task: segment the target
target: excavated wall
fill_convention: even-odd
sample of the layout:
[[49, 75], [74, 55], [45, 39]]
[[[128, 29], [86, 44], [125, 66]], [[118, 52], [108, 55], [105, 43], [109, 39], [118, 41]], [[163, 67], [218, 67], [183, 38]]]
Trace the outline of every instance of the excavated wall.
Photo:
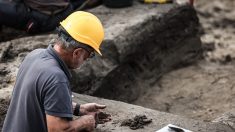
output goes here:
[[[106, 21], [108, 28], [107, 36], [102, 48], [104, 53], [103, 59], [95, 59], [91, 60], [80, 69], [76, 70], [73, 86], [75, 92], [84, 93], [106, 98], [130, 102], [136, 99], [143, 92], [146, 87], [144, 87], [143, 82], [147, 82], [153, 84], [165, 73], [175, 68], [192, 62], [198, 59], [201, 55], [201, 43], [199, 37], [197, 36], [199, 25], [195, 10], [191, 6], [186, 6], [164, 5], [166, 6], [151, 7], [147, 10], [144, 8], [129, 8], [121, 10], [102, 10], [102, 13], [98, 12], [99, 8], [94, 10], [101, 18], [104, 18], [105, 12], [109, 12], [109, 14], [116, 14], [115, 17], [110, 15], [110, 19]], [[123, 14], [130, 16], [135, 13], [131, 19], [125, 19], [128, 17], [123, 17]], [[119, 27], [118, 29], [113, 27]]]
[[[159, 5], [145, 5], [134, 3], [134, 6], [128, 8], [118, 9], [110, 9], [102, 6], [88, 11], [92, 12], [98, 16], [104, 24], [105, 30], [105, 39], [101, 49], [103, 56], [97, 56], [87, 62], [79, 69], [73, 71], [74, 78], [72, 84], [73, 90], [74, 92], [83, 93], [106, 98], [130, 102], [138, 98], [144, 90], [152, 85], [165, 73], [177, 67], [191, 63], [201, 56], [202, 51], [199, 36], [197, 36], [199, 25], [195, 10], [190, 6], [185, 6], [173, 4]], [[0, 53], [0, 98], [5, 101], [9, 100], [14, 83], [19, 64], [21, 63], [26, 54], [34, 49], [47, 47], [47, 46], [51, 39], [56, 38], [56, 34], [51, 34], [49, 35], [43, 35], [27, 37], [0, 43], [1, 44]], [[0, 106], [6, 108], [5, 104]], [[3, 112], [1, 117], [4, 116], [5, 112]]]

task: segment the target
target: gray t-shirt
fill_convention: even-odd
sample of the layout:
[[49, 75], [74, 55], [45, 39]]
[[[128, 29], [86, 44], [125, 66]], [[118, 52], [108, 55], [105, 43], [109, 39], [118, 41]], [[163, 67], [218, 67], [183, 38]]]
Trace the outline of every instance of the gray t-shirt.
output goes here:
[[73, 114], [72, 109], [72, 105], [71, 92], [69, 84], [69, 80], [71, 79], [71, 75], [67, 67], [64, 63], [59, 57], [56, 53], [51, 45], [46, 49], [38, 49], [33, 51], [26, 56], [19, 69], [15, 84], [11, 101], [4, 123], [3, 128], [3, 132], [47, 132], [46, 118], [46, 114], [59, 117], [63, 117], [71, 119]]

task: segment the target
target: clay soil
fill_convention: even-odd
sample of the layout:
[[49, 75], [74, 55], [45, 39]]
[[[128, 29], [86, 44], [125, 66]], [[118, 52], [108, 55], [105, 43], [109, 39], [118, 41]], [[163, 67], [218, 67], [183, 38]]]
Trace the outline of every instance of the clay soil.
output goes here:
[[234, 62], [235, 54], [235, 0], [215, 0], [211, 1], [207, 0], [196, 0], [195, 7], [198, 13], [199, 18], [203, 28], [202, 32], [200, 34], [204, 49], [204, 58], [195, 64], [177, 69], [165, 75], [150, 89], [146, 90], [142, 97], [136, 100], [134, 104], [140, 105], [162, 111], [164, 111], [194, 119], [198, 119], [206, 121], [211, 121], [221, 114], [230, 110], [235, 107], [235, 60]]

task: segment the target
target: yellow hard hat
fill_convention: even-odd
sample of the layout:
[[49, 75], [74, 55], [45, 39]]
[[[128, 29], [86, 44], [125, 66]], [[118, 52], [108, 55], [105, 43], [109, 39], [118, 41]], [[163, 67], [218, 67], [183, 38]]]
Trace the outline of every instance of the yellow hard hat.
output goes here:
[[97, 52], [101, 55], [102, 55], [99, 48], [104, 38], [104, 30], [102, 25], [99, 19], [94, 15], [88, 12], [81, 11], [78, 11], [74, 12], [70, 15], [64, 20], [60, 23], [61, 25], [67, 32], [72, 38], [79, 42], [86, 44], [90, 46]]

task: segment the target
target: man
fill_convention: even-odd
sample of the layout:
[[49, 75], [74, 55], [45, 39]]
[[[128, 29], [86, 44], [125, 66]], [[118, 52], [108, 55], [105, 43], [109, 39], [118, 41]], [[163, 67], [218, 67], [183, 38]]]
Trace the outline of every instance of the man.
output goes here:
[[67, 17], [73, 10], [72, 6], [68, 0], [0, 0], [0, 26], [3, 25], [14, 28], [27, 31], [29, 33], [39, 33], [51, 31], [55, 29], [58, 25], [60, 21]]
[[[101, 55], [99, 48], [104, 37], [104, 33], [102, 25], [98, 18], [90, 13], [86, 12], [78, 11], [73, 13], [64, 20], [58, 30], [59, 34], [58, 40], [56, 41], [54, 45], [49, 45], [48, 49], [37, 49], [28, 54], [20, 66], [10, 105], [6, 117], [3, 127], [3, 132], [65, 132], [92, 131], [96, 124], [95, 116], [100, 110], [105, 108], [105, 105], [100, 105], [95, 103], [91, 103], [80, 105], [72, 103], [71, 94], [69, 83], [71, 76], [69, 69], [73, 69], [77, 68], [88, 58], [94, 55], [94, 50]], [[72, 120], [73, 113], [76, 115], [82, 115], [78, 120]], [[109, 117], [102, 120], [103, 121], [108, 121]]]

